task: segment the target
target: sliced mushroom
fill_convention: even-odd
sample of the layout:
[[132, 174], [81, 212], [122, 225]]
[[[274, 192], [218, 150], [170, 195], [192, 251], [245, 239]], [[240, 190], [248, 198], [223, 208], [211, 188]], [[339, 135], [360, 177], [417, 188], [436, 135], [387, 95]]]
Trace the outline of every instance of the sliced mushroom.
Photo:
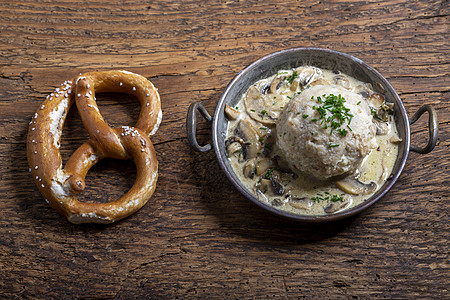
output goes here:
[[389, 141], [394, 144], [398, 144], [402, 142], [402, 140], [397, 134], [393, 134], [390, 139]]
[[285, 105], [289, 99], [285, 96], [270, 93], [266, 94], [261, 94], [260, 90], [256, 84], [250, 87], [245, 96], [244, 101], [247, 113], [252, 119], [265, 125], [274, 125]]
[[331, 85], [329, 84], [331, 83], [326, 80], [322, 78], [318, 78], [320, 79], [315, 80], [310, 83], [310, 86], [323, 85]]
[[237, 142], [235, 142], [231, 144], [229, 145], [231, 146], [227, 147], [229, 157], [237, 153], [237, 154], [241, 154], [243, 150], [242, 148], [242, 144]]
[[283, 195], [284, 193], [284, 189], [283, 185], [275, 178], [273, 177], [270, 179], [271, 181], [274, 192], [278, 195]]
[[288, 82], [285, 75], [277, 75], [272, 81], [270, 85], [270, 89], [269, 90], [271, 94], [277, 93], [277, 91], [288, 84]]
[[258, 99], [262, 97], [264, 93], [260, 89], [258, 85], [257, 84], [253, 84], [248, 90], [246, 96], [246, 98], [253, 100], [254, 99]]
[[309, 66], [304, 66], [306, 67], [300, 67], [296, 69], [296, 71], [298, 75], [299, 76], [293, 80], [299, 83], [297, 85], [301, 87], [299, 88], [303, 88], [315, 80], [322, 75], [322, 71], [318, 68]]
[[243, 139], [239, 137], [235, 136], [232, 136], [225, 141], [225, 145], [227, 150], [228, 156], [231, 157], [236, 154], [243, 155], [243, 146], [245, 143]]
[[229, 119], [234, 120], [238, 119], [238, 118], [240, 114], [239, 110], [236, 109], [232, 107], [227, 104], [225, 106], [225, 113], [228, 117]]
[[334, 83], [343, 87], [347, 89], [350, 89], [350, 83], [348, 79], [345, 75], [340, 74], [340, 75], [335, 76], [333, 79], [333, 83]]
[[[298, 88], [300, 84], [299, 85], [299, 80], [295, 78], [294, 78], [291, 83], [290, 86], [290, 90], [292, 91], [296, 91]], [[302, 86], [299, 87], [302, 88]]]
[[275, 167], [275, 162], [273, 159], [267, 158], [261, 158], [257, 160], [256, 165], [256, 173], [259, 177], [260, 176], [264, 175], [267, 171], [268, 170]]
[[376, 128], [376, 135], [386, 135], [389, 133], [390, 129], [389, 124], [385, 122], [383, 122], [377, 119], [373, 119], [373, 123], [375, 124]]
[[268, 93], [270, 89], [270, 84], [266, 83], [264, 85], [263, 83], [260, 87], [260, 89], [259, 89], [261, 94], [264, 95]]
[[369, 83], [364, 83], [366, 84], [362, 84], [355, 87], [354, 92], [360, 94], [364, 99], [368, 100], [371, 95], [373, 92], [372, 85]]
[[253, 192], [257, 197], [260, 201], [264, 202], [268, 202], [269, 201], [268, 196], [261, 191], [260, 188], [259, 184], [257, 184], [256, 184], [254, 189], [253, 187]]
[[298, 209], [309, 210], [311, 209], [314, 203], [314, 201], [310, 199], [306, 198], [303, 198], [293, 197], [289, 199], [289, 205], [293, 207]]
[[268, 173], [270, 172], [267, 172], [265, 176], [270, 178], [274, 192], [278, 195], [283, 195], [285, 190], [282, 184], [281, 183], [281, 179], [280, 175], [276, 170], [270, 169], [271, 171], [269, 175]]
[[377, 189], [377, 185], [375, 182], [371, 182], [367, 184], [362, 182], [358, 180], [358, 177], [353, 176], [349, 176], [344, 179], [336, 181], [335, 183], [339, 189], [349, 194], [356, 195], [366, 195], [372, 193]]
[[[266, 141], [264, 142], [267, 142], [267, 139], [272, 132], [272, 129], [268, 127], [261, 126], [261, 124], [259, 124], [258, 125], [251, 122], [251, 124], [253, 128], [257, 133], [260, 137], [264, 137]], [[259, 125], [259, 127], [257, 126]]]
[[245, 141], [244, 147], [245, 153], [245, 159], [255, 158], [261, 151], [262, 146], [259, 141], [260, 137], [251, 124], [248, 120], [244, 119], [239, 121], [234, 131], [235, 134], [240, 137]]
[[283, 189], [281, 185], [277, 182], [271, 179], [261, 178], [262, 179], [258, 181], [255, 186], [258, 191], [267, 196], [278, 196], [283, 195]]
[[273, 191], [272, 184], [270, 180], [268, 179], [262, 179], [257, 183], [256, 184], [256, 189], [263, 194], [267, 196], [274, 195], [276, 194]]
[[325, 207], [324, 208], [324, 212], [328, 214], [334, 213], [344, 209], [351, 204], [352, 200], [353, 199], [349, 196], [345, 197], [344, 197], [342, 201], [331, 202], [330, 204]]
[[375, 93], [370, 94], [369, 99], [368, 97], [369, 104], [373, 107], [378, 110], [383, 104], [385, 100], [383, 95], [373, 92]]
[[255, 176], [256, 172], [256, 158], [252, 158], [245, 163], [243, 169], [243, 175], [247, 178], [251, 178], [251, 179]]
[[370, 91], [368, 90], [361, 90], [359, 93], [364, 99], [368, 99], [370, 96]]
[[236, 136], [232, 136], [228, 138], [225, 142], [226, 147], [227, 147], [231, 144], [237, 142], [243, 144], [246, 142], [240, 137]]

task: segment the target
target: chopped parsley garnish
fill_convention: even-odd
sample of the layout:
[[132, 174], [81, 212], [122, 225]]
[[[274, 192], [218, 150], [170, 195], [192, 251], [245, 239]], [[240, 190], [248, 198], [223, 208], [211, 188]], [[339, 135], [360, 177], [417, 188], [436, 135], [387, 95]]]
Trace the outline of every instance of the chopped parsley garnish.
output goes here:
[[287, 77], [286, 80], [287, 81], [291, 84], [292, 83], [294, 79], [298, 77], [298, 75], [297, 71], [294, 71], [292, 75]]
[[272, 174], [274, 170], [274, 168], [271, 168], [267, 170], [264, 177], [267, 179], [270, 179], [272, 176]]
[[266, 110], [262, 110], [261, 113], [263, 119], [264, 117], [267, 113], [267, 111]]
[[339, 146], [339, 144], [334, 144], [330, 143], [329, 146], [329, 148], [331, 148]]
[[311, 198], [312, 200], [316, 202], [325, 201], [330, 200], [328, 201], [334, 202], [343, 201], [344, 199], [342, 196], [343, 194], [340, 196], [335, 194], [331, 194], [328, 192], [323, 192], [326, 194], [324, 195], [318, 192], [316, 196]]
[[[350, 113], [350, 109], [344, 106], [345, 98], [339, 94], [338, 96], [331, 94], [325, 95], [316, 97], [316, 101], [322, 105], [313, 106], [313, 109], [319, 113], [319, 119], [315, 118], [311, 119], [312, 123], [320, 120], [323, 129], [328, 129], [330, 126], [330, 136], [332, 133], [334, 129], [343, 137], [347, 135], [348, 131], [340, 126], [344, 125], [347, 121], [346, 127], [351, 131], [349, 124], [354, 116]], [[335, 145], [330, 144], [330, 147], [335, 147]], [[305, 118], [309, 117], [304, 115], [303, 117]], [[313, 95], [310, 99], [314, 99]]]
[[308, 118], [309, 115], [305, 114], [301, 117], [306, 118]]
[[250, 109], [250, 111], [255, 112], [255, 110], [254, 109]]

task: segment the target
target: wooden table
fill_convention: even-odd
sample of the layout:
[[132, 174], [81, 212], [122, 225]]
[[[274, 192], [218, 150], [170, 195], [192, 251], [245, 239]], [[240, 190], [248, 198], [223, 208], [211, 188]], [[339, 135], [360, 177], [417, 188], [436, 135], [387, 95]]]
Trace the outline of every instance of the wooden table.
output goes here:
[[[89, 2], [66, 0], [45, 2], [0, 0], [0, 180], [0, 298], [203, 298], [232, 299], [257, 298], [450, 298], [449, 227], [449, 119], [449, 4], [447, 0], [335, 1], [99, 1]], [[437, 109], [440, 128], [438, 146], [428, 155], [411, 153], [401, 177], [388, 194], [359, 216], [332, 224], [304, 224], [282, 219], [264, 211], [248, 201], [230, 184], [218, 166], [214, 153], [199, 154], [191, 150], [186, 138], [185, 117], [190, 102], [202, 102], [211, 113], [227, 84], [244, 66], [269, 53], [288, 48], [310, 46], [334, 49], [357, 56], [381, 72], [397, 90], [410, 116], [423, 104], [431, 104]], [[123, 69], [144, 75], [157, 86], [161, 95], [164, 117], [159, 132], [152, 138], [159, 161], [159, 178], [156, 191], [147, 205], [131, 217], [109, 226], [70, 224], [45, 203], [28, 172], [25, 146], [29, 121], [47, 95], [63, 82], [83, 71]], [[132, 162], [106, 159], [88, 173], [86, 190], [80, 195], [81, 200], [112, 201], [127, 191], [135, 180], [135, 167]], [[133, 97], [101, 96], [99, 102], [101, 112], [111, 126], [132, 125], [140, 109]], [[68, 116], [62, 138], [62, 153], [65, 160], [88, 136], [74, 108]], [[423, 144], [427, 138], [426, 115], [412, 129], [412, 143]], [[201, 121], [198, 135], [203, 143], [210, 140], [210, 125]]]

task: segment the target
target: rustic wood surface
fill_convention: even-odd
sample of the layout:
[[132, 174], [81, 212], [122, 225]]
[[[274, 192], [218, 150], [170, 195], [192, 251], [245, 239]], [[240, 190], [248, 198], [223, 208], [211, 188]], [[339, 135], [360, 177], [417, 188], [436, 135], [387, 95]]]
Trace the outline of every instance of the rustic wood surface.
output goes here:
[[[135, 1], [20, 1], [0, 0], [0, 291], [0, 298], [171, 298], [241, 299], [250, 298], [450, 298], [449, 225], [450, 106], [449, 95], [449, 4], [447, 0], [291, 1]], [[219, 168], [214, 153], [199, 154], [190, 149], [185, 135], [185, 117], [190, 102], [201, 102], [212, 113], [223, 90], [237, 72], [256, 59], [275, 51], [298, 46], [325, 47], [355, 55], [377, 69], [390, 81], [401, 97], [410, 116], [423, 104], [432, 104], [437, 110], [440, 128], [438, 146], [428, 155], [411, 153], [400, 179], [385, 197], [357, 217], [330, 224], [304, 224], [285, 220], [261, 210], [244, 198], [228, 181]], [[148, 77], [160, 90], [164, 116], [160, 129], [153, 139], [159, 162], [159, 180], [155, 194], [146, 206], [133, 216], [110, 226], [72, 225], [45, 203], [28, 172], [25, 147], [28, 122], [46, 96], [64, 81], [87, 70], [125, 69]], [[116, 199], [130, 188], [134, 181], [135, 167], [131, 162], [107, 159], [94, 167], [87, 176], [87, 187], [80, 199], [106, 202]], [[139, 112], [135, 98], [104, 95], [98, 100], [102, 114], [113, 126], [132, 125]], [[63, 135], [62, 152], [65, 159], [88, 138], [76, 110], [69, 112]], [[412, 129], [412, 143], [423, 144], [427, 138], [426, 115]], [[200, 121], [199, 136], [204, 143], [210, 139], [210, 125]]]

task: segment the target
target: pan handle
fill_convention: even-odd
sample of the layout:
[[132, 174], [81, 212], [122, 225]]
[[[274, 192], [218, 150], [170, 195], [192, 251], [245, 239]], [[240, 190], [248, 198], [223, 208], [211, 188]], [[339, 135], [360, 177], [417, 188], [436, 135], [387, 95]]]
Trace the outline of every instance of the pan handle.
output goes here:
[[435, 110], [432, 106], [427, 104], [422, 106], [418, 110], [409, 120], [410, 125], [414, 124], [420, 117], [420, 116], [426, 112], [428, 112], [428, 123], [429, 137], [427, 145], [425, 147], [421, 148], [417, 146], [411, 145], [410, 150], [421, 154], [425, 154], [431, 152], [434, 148], [437, 142], [438, 130], [438, 126], [437, 115]]
[[197, 112], [198, 110], [205, 120], [209, 121], [207, 122], [212, 122], [212, 118], [207, 111], [204, 106], [200, 103], [193, 103], [189, 106], [186, 123], [187, 137], [190, 144], [193, 149], [200, 152], [205, 152], [211, 150], [211, 144], [207, 144], [203, 146], [199, 145], [196, 137], [197, 121]]

